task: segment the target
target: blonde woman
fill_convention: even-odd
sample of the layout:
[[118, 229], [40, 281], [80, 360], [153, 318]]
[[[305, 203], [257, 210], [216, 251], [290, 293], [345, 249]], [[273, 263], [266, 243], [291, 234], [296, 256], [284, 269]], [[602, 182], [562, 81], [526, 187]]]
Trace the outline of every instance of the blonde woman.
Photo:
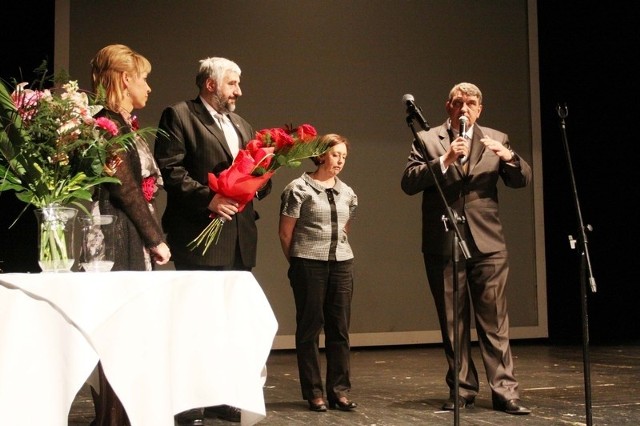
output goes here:
[[[146, 141], [138, 136], [135, 147], [119, 153], [114, 175], [122, 184], [101, 184], [94, 197], [93, 213], [116, 215], [115, 261], [112, 270], [124, 270], [139, 271], [152, 270], [154, 266], [166, 264], [171, 256], [160, 225], [155, 215], [152, 203], [156, 192], [162, 181], [157, 167]], [[104, 93], [105, 107], [98, 115], [106, 116], [119, 125], [120, 132], [130, 132], [137, 129], [137, 121], [132, 112], [145, 106], [151, 89], [146, 81], [152, 65], [146, 58], [125, 45], [113, 44], [100, 49], [91, 61], [91, 74], [94, 93]], [[92, 426], [125, 426], [131, 424], [121, 403], [106, 379], [100, 363], [98, 369], [100, 387], [99, 394], [92, 389], [96, 414]]]

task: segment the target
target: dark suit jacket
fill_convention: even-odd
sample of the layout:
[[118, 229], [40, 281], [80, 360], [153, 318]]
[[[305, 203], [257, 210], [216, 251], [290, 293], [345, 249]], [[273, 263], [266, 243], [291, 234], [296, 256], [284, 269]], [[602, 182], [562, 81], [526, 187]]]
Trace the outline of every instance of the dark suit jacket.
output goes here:
[[[486, 149], [480, 141], [484, 136], [488, 136], [509, 147], [508, 136], [502, 132], [475, 124], [472, 141], [468, 175], [463, 174], [462, 166], [457, 163], [451, 165], [443, 175], [438, 158], [450, 147], [451, 139], [445, 124], [418, 133], [419, 139], [413, 143], [411, 152], [401, 182], [402, 190], [409, 195], [423, 192], [422, 207], [422, 253], [449, 256], [452, 252], [452, 244], [453, 232], [446, 232], [442, 220], [446, 210], [434, 182], [434, 176], [440, 183], [448, 204], [461, 216], [465, 216], [467, 224], [458, 228], [464, 232], [463, 237], [471, 247], [482, 253], [490, 253], [506, 250], [505, 240], [498, 210], [498, 193], [497, 182], [500, 177], [506, 186], [514, 188], [524, 187], [530, 183], [532, 173], [530, 166], [518, 156], [514, 166], [501, 161], [493, 151]], [[424, 147], [427, 156], [425, 160], [419, 146]], [[425, 161], [429, 162], [432, 172], [428, 170]]]
[[[203, 104], [199, 97], [194, 100], [181, 102], [167, 108], [163, 111], [159, 124], [159, 129], [167, 134], [159, 132], [156, 139], [154, 155], [162, 173], [167, 194], [167, 206], [162, 218], [163, 227], [166, 232], [174, 260], [198, 265], [215, 266], [222, 266], [231, 264], [235, 254], [236, 243], [238, 239], [244, 266], [251, 267], [256, 265], [257, 231], [255, 221], [258, 216], [251, 201], [242, 212], [234, 216], [233, 220], [224, 224], [217, 244], [210, 247], [203, 257], [201, 246], [191, 251], [187, 246], [211, 221], [207, 207], [214, 194], [208, 187], [208, 173], [212, 172], [217, 175], [231, 165], [233, 160], [223, 133]], [[250, 124], [238, 115], [231, 112], [230, 117], [237, 130], [243, 147], [254, 137], [254, 132]], [[260, 192], [260, 197], [266, 196], [271, 190], [271, 180]]]

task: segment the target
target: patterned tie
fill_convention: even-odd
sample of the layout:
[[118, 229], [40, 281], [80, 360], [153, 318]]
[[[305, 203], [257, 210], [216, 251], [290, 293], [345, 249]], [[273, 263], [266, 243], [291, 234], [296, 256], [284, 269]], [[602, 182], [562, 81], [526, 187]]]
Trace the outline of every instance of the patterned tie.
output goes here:
[[465, 175], [468, 174], [469, 165], [470, 147], [471, 141], [467, 134], [462, 135], [465, 139], [467, 143], [467, 145], [469, 149], [469, 154], [461, 158], [460, 161], [461, 164]]
[[237, 155], [239, 151], [239, 146], [240, 142], [238, 134], [235, 129], [233, 124], [227, 116], [224, 114], [215, 113], [215, 117], [219, 126], [224, 132], [226, 142], [231, 152], [234, 159]]

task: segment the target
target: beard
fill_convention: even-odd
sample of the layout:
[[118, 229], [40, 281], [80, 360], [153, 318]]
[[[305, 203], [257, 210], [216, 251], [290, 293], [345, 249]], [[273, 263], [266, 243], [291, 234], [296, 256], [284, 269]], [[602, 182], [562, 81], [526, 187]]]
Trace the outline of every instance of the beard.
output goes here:
[[216, 93], [213, 97], [214, 104], [218, 106], [217, 110], [223, 114], [231, 112], [234, 112], [236, 106], [234, 102], [230, 102], [228, 97], [226, 97], [219, 93]]

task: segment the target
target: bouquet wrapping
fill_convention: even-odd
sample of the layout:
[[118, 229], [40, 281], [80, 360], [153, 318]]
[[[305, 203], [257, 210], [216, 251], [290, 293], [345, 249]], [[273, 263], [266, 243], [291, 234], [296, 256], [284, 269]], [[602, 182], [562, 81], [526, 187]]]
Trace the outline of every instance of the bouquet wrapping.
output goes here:
[[[257, 132], [255, 138], [248, 143], [246, 149], [240, 150], [231, 166], [217, 176], [210, 172], [208, 176], [208, 186], [212, 191], [223, 195], [238, 202], [238, 212], [241, 212], [280, 167], [298, 167], [305, 158], [315, 157], [324, 153], [327, 148], [326, 144], [319, 142], [316, 129], [307, 123], [295, 128], [291, 126], [264, 129]], [[225, 221], [212, 212], [209, 216], [212, 220], [202, 232], [187, 245], [192, 250], [201, 246], [203, 256], [210, 246], [216, 244]]]

